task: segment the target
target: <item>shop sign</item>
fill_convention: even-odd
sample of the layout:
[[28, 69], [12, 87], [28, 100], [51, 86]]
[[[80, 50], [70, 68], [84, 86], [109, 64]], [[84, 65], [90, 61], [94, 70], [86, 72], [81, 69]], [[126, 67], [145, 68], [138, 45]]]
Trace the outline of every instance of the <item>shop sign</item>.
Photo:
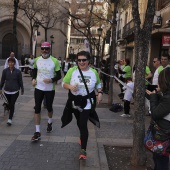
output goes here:
[[170, 34], [165, 34], [167, 35], [162, 35], [162, 45], [165, 46], [170, 46]]

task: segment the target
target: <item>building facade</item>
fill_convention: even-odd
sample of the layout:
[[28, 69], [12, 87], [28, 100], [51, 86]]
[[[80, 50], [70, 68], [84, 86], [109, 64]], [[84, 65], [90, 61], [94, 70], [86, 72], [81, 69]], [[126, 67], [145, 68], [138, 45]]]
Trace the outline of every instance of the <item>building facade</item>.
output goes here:
[[[170, 54], [170, 16], [170, 1], [168, 0], [157, 0], [156, 3], [155, 16], [154, 16], [152, 33], [151, 38], [148, 57], [148, 64], [151, 68], [152, 72], [153, 70], [153, 65], [152, 61], [154, 57], [161, 57], [161, 55], [165, 53]], [[130, 1], [125, 1], [124, 6], [118, 10], [117, 17], [117, 57], [118, 61], [120, 59], [129, 58], [131, 62], [132, 67], [133, 66], [135, 62], [134, 53], [134, 24], [132, 14], [132, 5], [128, 2]], [[139, 0], [139, 10], [141, 22], [141, 27], [143, 23], [145, 18], [145, 13], [147, 6], [147, 0]]]
[[150, 55], [149, 53], [150, 61], [149, 59], [150, 66], [152, 66], [152, 62], [154, 57], [161, 57], [161, 55], [165, 54], [169, 54], [170, 56], [170, 1], [166, 0], [158, 0], [156, 4], [156, 9], [154, 21], [153, 26], [152, 36], [151, 40], [150, 51]]
[[[11, 0], [8, 0], [4, 1], [0, 0], [0, 53], [0, 59], [4, 59], [8, 57], [10, 53], [10, 52], [14, 50], [14, 43], [16, 43], [14, 39], [13, 32], [13, 16], [14, 8], [13, 3], [15, 3]], [[16, 28], [17, 33], [18, 53], [16, 57], [20, 60], [21, 55], [30, 54], [31, 52], [32, 47], [30, 47], [30, 39], [34, 39], [36, 37], [31, 37], [31, 30], [30, 21], [23, 11], [19, 9], [18, 12]], [[60, 55], [63, 59], [65, 56], [65, 52], [66, 48], [64, 43], [66, 39], [68, 32], [68, 18], [56, 22], [56, 24], [47, 31], [47, 41], [51, 42], [50, 38], [51, 34], [54, 37], [52, 47], [52, 54], [58, 58]], [[36, 56], [40, 55], [41, 50], [40, 49], [40, 45], [44, 40], [45, 42], [45, 33], [44, 29], [40, 26], [39, 25], [38, 31], [38, 35], [36, 39], [37, 44], [36, 45]], [[61, 7], [61, 12], [65, 13], [64, 12], [65, 8], [69, 7], [67, 2], [64, 4], [62, 0], [62, 5], [66, 6], [65, 7]], [[19, 2], [24, 4], [23, 0]]]

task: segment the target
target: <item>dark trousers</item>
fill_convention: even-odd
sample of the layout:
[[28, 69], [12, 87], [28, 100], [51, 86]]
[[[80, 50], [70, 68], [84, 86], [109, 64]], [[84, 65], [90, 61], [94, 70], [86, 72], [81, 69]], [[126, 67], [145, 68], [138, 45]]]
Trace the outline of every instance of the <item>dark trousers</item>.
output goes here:
[[[25, 62], [21, 62], [21, 66], [24, 66], [25, 64]], [[21, 67], [21, 72], [25, 71], [24, 70], [24, 67]]]
[[41, 105], [45, 95], [46, 101], [46, 105], [48, 112], [52, 112], [53, 110], [53, 108], [52, 107], [55, 94], [55, 90], [49, 91], [43, 91], [35, 88], [34, 94], [35, 102], [35, 113], [39, 114], [41, 111]]
[[83, 112], [78, 112], [80, 111], [75, 110], [74, 114], [77, 120], [77, 125], [80, 131], [81, 147], [81, 149], [85, 149], [86, 150], [88, 138], [88, 130], [87, 123], [89, 118], [90, 110], [83, 110]]
[[[122, 93], [124, 91], [123, 88], [123, 86], [120, 82], [119, 85]], [[122, 82], [125, 82], [125, 77], [124, 79], [121, 75], [119, 78]]]
[[110, 81], [109, 77], [108, 77], [105, 75], [104, 74], [102, 78], [103, 84], [103, 91], [107, 91], [108, 93], [109, 89], [109, 79]]
[[19, 95], [19, 92], [18, 92], [14, 94], [8, 94], [4, 93], [8, 101], [10, 111], [9, 118], [10, 119], [12, 120], [14, 112], [15, 106], [16, 101]]
[[64, 72], [64, 77], [67, 73], [68, 72]]
[[131, 114], [129, 113], [130, 111], [130, 101], [124, 100], [124, 113], [127, 114]]
[[161, 156], [157, 154], [153, 154], [153, 158], [154, 162], [155, 165], [154, 170], [169, 170], [169, 156]]

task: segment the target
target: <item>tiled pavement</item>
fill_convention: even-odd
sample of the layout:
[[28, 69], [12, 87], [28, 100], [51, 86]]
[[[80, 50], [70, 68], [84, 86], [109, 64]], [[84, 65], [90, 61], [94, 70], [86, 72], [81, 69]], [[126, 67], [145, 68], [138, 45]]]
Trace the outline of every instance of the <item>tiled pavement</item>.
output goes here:
[[[23, 73], [23, 77], [25, 90], [25, 94], [19, 97], [16, 104], [16, 113], [13, 119], [13, 123], [10, 128], [6, 124], [8, 117], [7, 112], [4, 117], [2, 104], [4, 100], [0, 100], [0, 150], [0, 170], [28, 170], [32, 169], [41, 170], [91, 170], [108, 170], [108, 167], [103, 145], [132, 146], [132, 118], [124, 118], [120, 117], [121, 112], [117, 113], [111, 112], [108, 107], [101, 107], [96, 109], [99, 116], [101, 124], [101, 128], [99, 129], [95, 127], [90, 123], [88, 124], [89, 130], [89, 138], [87, 150], [87, 161], [78, 161], [80, 147], [78, 143], [79, 133], [75, 119], [67, 126], [61, 129], [61, 122], [60, 120], [65, 103], [67, 99], [67, 91], [61, 88], [61, 84], [57, 85], [54, 103], [53, 132], [49, 134], [46, 133], [47, 117], [47, 111], [42, 107], [42, 113], [41, 128], [42, 138], [40, 141], [33, 143], [30, 140], [35, 130], [33, 117], [34, 109], [33, 111], [34, 104], [33, 93], [34, 89], [31, 85], [31, 77]], [[119, 87], [114, 83], [114, 101], [119, 101], [116, 94], [119, 92]], [[103, 99], [103, 103], [107, 103], [107, 95], [104, 94]], [[0, 71], [3, 69], [1, 66]]]

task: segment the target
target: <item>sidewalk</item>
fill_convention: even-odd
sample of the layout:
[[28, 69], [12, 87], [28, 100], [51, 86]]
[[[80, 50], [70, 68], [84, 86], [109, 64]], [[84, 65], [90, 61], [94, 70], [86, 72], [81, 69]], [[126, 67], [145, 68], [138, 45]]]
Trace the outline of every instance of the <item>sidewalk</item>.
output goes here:
[[[23, 77], [25, 90], [25, 94], [17, 99], [15, 115], [13, 119], [13, 123], [10, 128], [6, 124], [8, 117], [7, 112], [4, 117], [2, 105], [4, 101], [0, 100], [0, 110], [1, 108], [0, 117], [0, 169], [3, 170], [51, 170], [101, 170], [108, 170], [108, 165], [104, 149], [104, 145], [125, 146], [132, 146], [132, 125], [133, 121], [132, 118], [124, 118], [120, 117], [121, 112], [117, 113], [111, 112], [108, 107], [98, 107], [97, 112], [99, 116], [101, 124], [101, 128], [99, 129], [95, 127], [89, 122], [89, 138], [87, 150], [87, 161], [78, 161], [80, 149], [78, 142], [79, 138], [79, 132], [76, 124], [75, 117], [69, 125], [61, 129], [61, 117], [67, 98], [67, 90], [62, 89], [61, 85], [57, 85], [54, 103], [53, 130], [50, 134], [46, 133], [47, 119], [47, 110], [42, 108], [41, 130], [42, 136], [41, 140], [37, 142], [31, 142], [31, 138], [35, 130], [33, 117], [34, 113], [34, 99], [33, 97], [34, 89], [31, 85], [31, 77], [23, 73]], [[117, 96], [120, 90], [117, 84], [114, 83], [114, 102], [120, 102]], [[103, 103], [107, 103], [107, 99], [108, 95], [104, 94], [103, 99]], [[108, 106], [106, 104], [101, 106]]]

